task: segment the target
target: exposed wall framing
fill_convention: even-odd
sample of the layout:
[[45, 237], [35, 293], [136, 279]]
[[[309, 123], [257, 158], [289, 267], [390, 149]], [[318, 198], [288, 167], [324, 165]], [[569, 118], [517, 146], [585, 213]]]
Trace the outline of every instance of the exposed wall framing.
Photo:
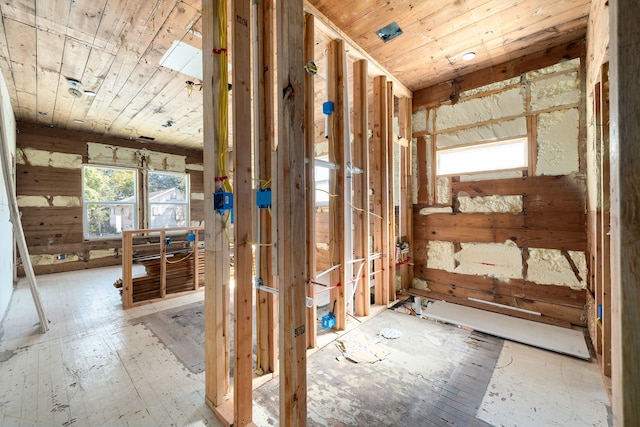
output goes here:
[[[542, 314], [531, 319], [566, 326], [573, 324], [585, 326], [587, 321], [586, 309], [586, 189], [583, 164], [579, 155], [584, 143], [580, 126], [580, 81], [585, 78], [577, 58], [538, 70], [530, 69], [521, 76], [457, 92], [454, 100], [414, 112], [413, 137], [417, 144], [419, 183], [417, 194], [419, 203], [414, 210], [414, 240], [415, 276], [413, 293], [430, 298], [438, 298], [527, 318], [521, 308]], [[454, 177], [436, 176], [435, 158], [438, 149], [464, 146], [479, 142], [506, 140], [524, 136], [528, 142], [529, 165], [524, 169]], [[481, 302], [501, 303], [499, 308]]]

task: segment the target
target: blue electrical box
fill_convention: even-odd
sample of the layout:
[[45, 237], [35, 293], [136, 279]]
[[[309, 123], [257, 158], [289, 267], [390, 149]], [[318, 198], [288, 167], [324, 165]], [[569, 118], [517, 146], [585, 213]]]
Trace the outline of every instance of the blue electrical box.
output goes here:
[[323, 328], [328, 329], [335, 327], [336, 323], [336, 318], [333, 313], [334, 312], [329, 312], [329, 313], [321, 318], [322, 326]]
[[228, 210], [233, 210], [233, 193], [224, 192], [222, 189], [218, 189], [214, 194], [214, 198], [213, 205], [214, 210], [220, 214], [222, 214]]
[[272, 193], [270, 187], [265, 189], [259, 189], [256, 194], [256, 204], [259, 209], [269, 209], [272, 205]]
[[326, 101], [328, 102], [324, 102], [322, 106], [323, 112], [323, 114], [327, 115], [331, 115], [334, 111], [334, 103], [330, 101]]
[[188, 243], [189, 242], [195, 242], [195, 237], [196, 237], [194, 233], [189, 233], [187, 236]]

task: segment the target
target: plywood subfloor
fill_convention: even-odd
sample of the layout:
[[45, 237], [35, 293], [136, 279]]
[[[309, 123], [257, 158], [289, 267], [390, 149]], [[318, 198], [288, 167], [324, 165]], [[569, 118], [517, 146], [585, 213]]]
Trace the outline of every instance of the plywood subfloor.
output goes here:
[[443, 301], [436, 301], [424, 311], [424, 315], [429, 318], [469, 328], [499, 337], [587, 360], [591, 359], [583, 331], [579, 331], [536, 322], [450, 303]]

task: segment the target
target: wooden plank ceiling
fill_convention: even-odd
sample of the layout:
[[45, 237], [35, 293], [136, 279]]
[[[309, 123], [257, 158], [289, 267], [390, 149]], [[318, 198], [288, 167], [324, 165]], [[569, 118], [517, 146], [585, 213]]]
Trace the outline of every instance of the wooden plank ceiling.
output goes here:
[[[157, 142], [186, 147], [202, 147], [202, 96], [197, 86], [189, 97], [185, 82], [195, 78], [159, 65], [160, 59], [176, 39], [201, 50], [201, 2], [197, 0], [105, 0], [85, 1], [63, 0], [12, 0], [1, 2], [0, 67], [8, 86], [17, 120], [126, 138], [151, 137]], [[590, 0], [308, 0], [310, 5], [322, 13], [411, 90], [417, 90], [582, 37], [586, 31]], [[394, 21], [403, 31], [402, 35], [385, 43], [374, 32]], [[77, 99], [70, 94], [67, 77], [81, 81], [84, 95]], [[476, 53], [475, 60], [463, 61], [462, 54], [471, 51]]]

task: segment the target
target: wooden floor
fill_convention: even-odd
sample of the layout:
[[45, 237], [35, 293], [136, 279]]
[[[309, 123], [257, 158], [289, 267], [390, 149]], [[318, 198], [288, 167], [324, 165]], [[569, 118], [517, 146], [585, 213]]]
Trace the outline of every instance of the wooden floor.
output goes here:
[[[122, 311], [119, 294], [112, 284], [120, 275], [119, 267], [37, 277], [51, 330], [45, 334], [38, 333], [38, 318], [25, 280], [16, 289], [8, 312], [0, 327], [0, 426], [216, 426], [220, 425], [204, 402], [204, 380], [199, 308], [204, 294], [198, 293]], [[326, 345], [308, 358], [308, 425], [372, 425], [476, 426], [607, 425], [607, 399], [596, 364], [539, 350], [394, 311], [387, 310], [340, 337], [351, 342], [372, 342], [383, 328], [391, 327], [401, 332], [401, 338], [380, 342], [389, 355], [374, 364], [356, 364], [344, 358], [334, 343]], [[278, 425], [278, 380], [272, 380], [255, 391], [254, 417], [258, 425]]]

